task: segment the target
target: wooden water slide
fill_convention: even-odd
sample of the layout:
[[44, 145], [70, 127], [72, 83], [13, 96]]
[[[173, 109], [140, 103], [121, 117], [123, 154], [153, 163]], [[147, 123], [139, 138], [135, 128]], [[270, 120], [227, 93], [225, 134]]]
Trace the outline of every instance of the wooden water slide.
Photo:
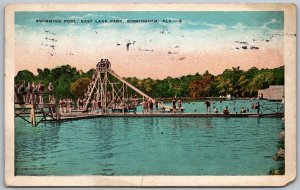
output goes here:
[[138, 93], [142, 96], [148, 98], [153, 101], [155, 100], [153, 99], [149, 96], [143, 92], [139, 90], [139, 89], [135, 87], [125, 80], [119, 76], [115, 73], [110, 70], [107, 71], [113, 76], [119, 80], [124, 83], [133, 90]]
[[[109, 73], [116, 78], [125, 84], [133, 90], [138, 93], [142, 96], [146, 98], [148, 98], [154, 102], [154, 99], [149, 96], [137, 88], [135, 87], [131, 84], [125, 80], [121, 77], [117, 75], [117, 74], [110, 70], [108, 70]], [[172, 107], [163, 105], [164, 104], [160, 104], [158, 105], [162, 108], [163, 107], [168, 109], [172, 109]]]

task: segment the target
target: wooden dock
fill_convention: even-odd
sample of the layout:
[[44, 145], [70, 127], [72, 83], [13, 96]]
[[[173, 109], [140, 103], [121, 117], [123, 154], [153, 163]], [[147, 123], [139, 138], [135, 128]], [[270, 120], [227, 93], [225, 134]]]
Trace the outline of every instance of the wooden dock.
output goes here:
[[19, 117], [28, 123], [32, 124], [32, 126], [36, 126], [40, 123], [46, 121], [57, 121], [56, 114], [53, 113], [56, 112], [56, 107], [55, 103], [49, 103], [37, 104], [33, 102], [29, 104], [27, 104], [23, 102], [15, 102], [15, 117]]
[[117, 117], [121, 117], [142, 118], [150, 117], [155, 118], [163, 118], [167, 117], [176, 118], [229, 118], [264, 118], [268, 117], [279, 118], [285, 117], [283, 113], [261, 114], [252, 113], [248, 113], [226, 114], [228, 115], [221, 113], [216, 114], [196, 113], [145, 113], [81, 113], [81, 114], [61, 116], [59, 120], [60, 121], [78, 120], [81, 119], [102, 118]]
[[[55, 108], [55, 104], [46, 103], [41, 105], [37, 104], [36, 105], [32, 104], [15, 104], [15, 116], [21, 118], [27, 122], [32, 124], [33, 126], [37, 126], [41, 122], [55, 122], [77, 120], [83, 119], [104, 118], [122, 117], [133, 118], [264, 118], [268, 117], [279, 118], [284, 118], [284, 113], [256, 114], [258, 113], [233, 113], [229, 114], [217, 113], [181, 113], [177, 112], [175, 113], [165, 112], [143, 113], [127, 112], [123, 113], [117, 112], [101, 113], [84, 112], [81, 110], [74, 110], [70, 113], [60, 114], [54, 116], [52, 112]], [[36, 121], [35, 119], [39, 117], [41, 118]], [[47, 111], [44, 109], [50, 109]]]

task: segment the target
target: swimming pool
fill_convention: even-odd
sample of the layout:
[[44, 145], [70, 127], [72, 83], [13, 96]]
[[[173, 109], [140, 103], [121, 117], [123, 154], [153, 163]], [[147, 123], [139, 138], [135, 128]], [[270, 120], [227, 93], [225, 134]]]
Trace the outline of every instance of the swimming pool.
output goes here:
[[[43, 123], [33, 128], [17, 117], [15, 121], [15, 175], [36, 175], [40, 176], [47, 175], [123, 175], [267, 175], [270, 169], [278, 167], [280, 163], [271, 158], [276, 152], [278, 141], [278, 135], [283, 126], [281, 119], [277, 118], [161, 118], [101, 118], [77, 120], [58, 123]], [[202, 101], [194, 104], [203, 105]]]

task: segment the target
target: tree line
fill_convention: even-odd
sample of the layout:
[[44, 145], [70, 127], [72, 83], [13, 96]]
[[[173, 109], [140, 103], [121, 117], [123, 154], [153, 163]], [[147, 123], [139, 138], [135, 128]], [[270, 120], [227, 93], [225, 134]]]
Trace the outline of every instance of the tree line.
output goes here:
[[[222, 73], [218, 75], [214, 75], [206, 71], [202, 74], [197, 73], [193, 75], [187, 75], [173, 78], [169, 76], [162, 80], [149, 78], [139, 79], [135, 77], [123, 78], [147, 94], [152, 97], [160, 97], [167, 98], [176, 96], [179, 97], [189, 97], [193, 98], [225, 96], [227, 94], [237, 97], [252, 97], [257, 96], [258, 90], [267, 88], [271, 85], [284, 85], [284, 66], [272, 69], [260, 69], [253, 67], [246, 71], [240, 69], [240, 67], [232, 67], [231, 69], [227, 69]], [[80, 71], [69, 65], [63, 65], [53, 69], [37, 69], [37, 76], [27, 70], [19, 71], [15, 77], [15, 83], [17, 84], [24, 80], [26, 85], [29, 82], [33, 82], [37, 83], [41, 81], [47, 86], [51, 81], [55, 90], [56, 99], [69, 98], [76, 98], [83, 95], [90, 81], [95, 70], [91, 69], [86, 72]]]

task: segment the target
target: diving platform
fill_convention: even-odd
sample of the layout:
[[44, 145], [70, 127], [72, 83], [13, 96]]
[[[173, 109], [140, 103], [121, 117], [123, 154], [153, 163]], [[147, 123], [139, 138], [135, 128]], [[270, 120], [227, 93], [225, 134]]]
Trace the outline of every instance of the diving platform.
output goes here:
[[[92, 100], [100, 103], [104, 113], [108, 113], [112, 109], [118, 112], [123, 112], [123, 113], [127, 112], [126, 107], [136, 106], [139, 98], [142, 99], [143, 103], [147, 102], [151, 102], [153, 108], [153, 104], [157, 101], [160, 108], [172, 109], [172, 107], [165, 105], [161, 102], [152, 98], [142, 91], [134, 86], [123, 78], [114, 72], [111, 68], [111, 62], [107, 59], [101, 59], [96, 66], [96, 69], [92, 76], [92, 80], [89, 85], [88, 89], [85, 94], [84, 98], [85, 102], [83, 107], [83, 111], [87, 111], [90, 105], [93, 105]], [[123, 109], [118, 109], [121, 107]]]
[[[58, 119], [58, 115], [59, 115], [56, 109], [56, 105], [55, 102], [50, 102], [36, 103], [35, 99], [33, 97], [30, 103], [22, 102], [18, 102], [16, 101], [14, 105], [15, 113], [15, 117], [18, 117], [29, 123], [33, 126], [37, 126], [40, 123], [46, 121], [55, 121]], [[40, 93], [36, 94], [42, 96], [49, 93]]]

